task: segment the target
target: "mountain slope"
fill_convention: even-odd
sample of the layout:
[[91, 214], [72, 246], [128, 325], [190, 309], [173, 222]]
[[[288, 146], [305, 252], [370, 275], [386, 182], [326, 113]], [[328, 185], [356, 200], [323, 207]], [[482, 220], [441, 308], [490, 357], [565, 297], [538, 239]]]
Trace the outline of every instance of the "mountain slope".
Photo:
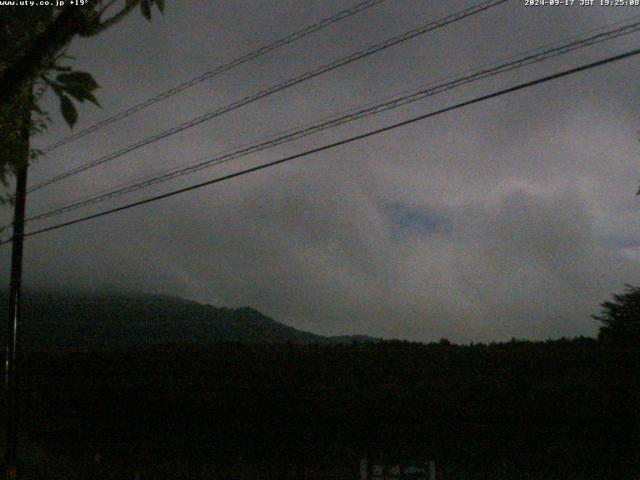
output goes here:
[[[278, 322], [251, 308], [228, 309], [215, 307], [174, 297], [139, 294], [75, 294], [41, 293], [24, 295], [24, 318], [19, 328], [20, 347], [27, 350], [85, 350], [126, 348], [165, 344], [186, 344], [205, 345], [223, 342], [259, 343], [351, 343], [352, 337], [345, 336], [333, 339], [298, 330]], [[0, 298], [0, 311], [7, 312], [7, 297], [3, 294]], [[0, 337], [6, 336], [3, 330]]]

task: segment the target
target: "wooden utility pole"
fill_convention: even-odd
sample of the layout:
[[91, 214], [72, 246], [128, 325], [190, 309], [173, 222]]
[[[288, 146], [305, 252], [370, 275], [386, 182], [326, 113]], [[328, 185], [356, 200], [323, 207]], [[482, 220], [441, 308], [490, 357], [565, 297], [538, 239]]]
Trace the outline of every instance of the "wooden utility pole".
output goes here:
[[14, 207], [10, 282], [5, 371], [6, 421], [5, 480], [15, 480], [17, 476], [18, 413], [17, 367], [16, 363], [17, 341], [17, 329], [22, 313], [21, 293], [22, 281], [23, 248], [28, 166], [30, 150], [29, 137], [30, 133], [31, 95], [29, 95], [26, 103], [20, 128], [20, 133], [23, 146], [21, 153], [24, 157], [16, 160], [14, 170], [16, 178], [15, 201]]

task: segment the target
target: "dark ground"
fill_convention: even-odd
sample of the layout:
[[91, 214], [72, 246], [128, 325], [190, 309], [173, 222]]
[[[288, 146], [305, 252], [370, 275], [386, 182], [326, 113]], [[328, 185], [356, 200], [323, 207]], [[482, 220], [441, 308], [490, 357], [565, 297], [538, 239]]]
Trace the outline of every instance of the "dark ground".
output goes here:
[[639, 451], [640, 375], [640, 350], [606, 347], [589, 338], [538, 343], [524, 342], [460, 347], [444, 343], [427, 345], [396, 342], [344, 345], [256, 345], [222, 344], [209, 348], [171, 347], [96, 353], [30, 353], [22, 359], [22, 386], [23, 470], [38, 478], [136, 478], [202, 478], [356, 478], [359, 458], [366, 457], [382, 462], [435, 459], [440, 479], [632, 479], [640, 473]]

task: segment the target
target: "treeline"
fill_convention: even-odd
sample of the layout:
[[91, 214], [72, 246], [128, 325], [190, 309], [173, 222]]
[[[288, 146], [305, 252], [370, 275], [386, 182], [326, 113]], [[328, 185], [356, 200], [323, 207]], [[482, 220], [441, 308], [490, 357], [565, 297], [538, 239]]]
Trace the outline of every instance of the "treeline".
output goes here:
[[265, 345], [223, 344], [204, 349], [175, 345], [152, 349], [96, 353], [30, 354], [22, 360], [22, 419], [29, 443], [40, 447], [58, 469], [89, 472], [97, 478], [125, 478], [137, 470], [153, 478], [192, 478], [175, 476], [186, 468], [196, 478], [233, 478], [304, 478], [319, 470], [322, 478], [354, 478], [359, 457], [393, 461], [401, 459], [436, 459], [442, 478], [630, 478], [639, 473], [640, 348], [605, 346], [590, 338], [544, 342], [515, 341], [488, 345], [455, 346], [445, 341], [432, 344], [399, 342], [341, 345]]

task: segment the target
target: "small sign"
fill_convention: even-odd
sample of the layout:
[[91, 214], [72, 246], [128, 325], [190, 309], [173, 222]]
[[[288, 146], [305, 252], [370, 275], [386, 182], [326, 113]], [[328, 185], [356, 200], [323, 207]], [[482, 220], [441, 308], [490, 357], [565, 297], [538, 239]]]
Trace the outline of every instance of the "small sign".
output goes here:
[[404, 471], [404, 479], [409, 480], [428, 480], [428, 474], [426, 466], [413, 464], [406, 467]]
[[373, 465], [372, 470], [372, 476], [374, 480], [384, 480], [384, 466], [380, 465]]
[[427, 463], [414, 463], [402, 464], [382, 465], [378, 464], [369, 466], [366, 459], [362, 459], [360, 466], [361, 468], [360, 476], [361, 480], [435, 480], [435, 462], [431, 461]]
[[395, 466], [390, 466], [388, 469], [388, 479], [391, 480], [401, 480], [402, 470], [402, 469], [400, 465], [393, 465]]

